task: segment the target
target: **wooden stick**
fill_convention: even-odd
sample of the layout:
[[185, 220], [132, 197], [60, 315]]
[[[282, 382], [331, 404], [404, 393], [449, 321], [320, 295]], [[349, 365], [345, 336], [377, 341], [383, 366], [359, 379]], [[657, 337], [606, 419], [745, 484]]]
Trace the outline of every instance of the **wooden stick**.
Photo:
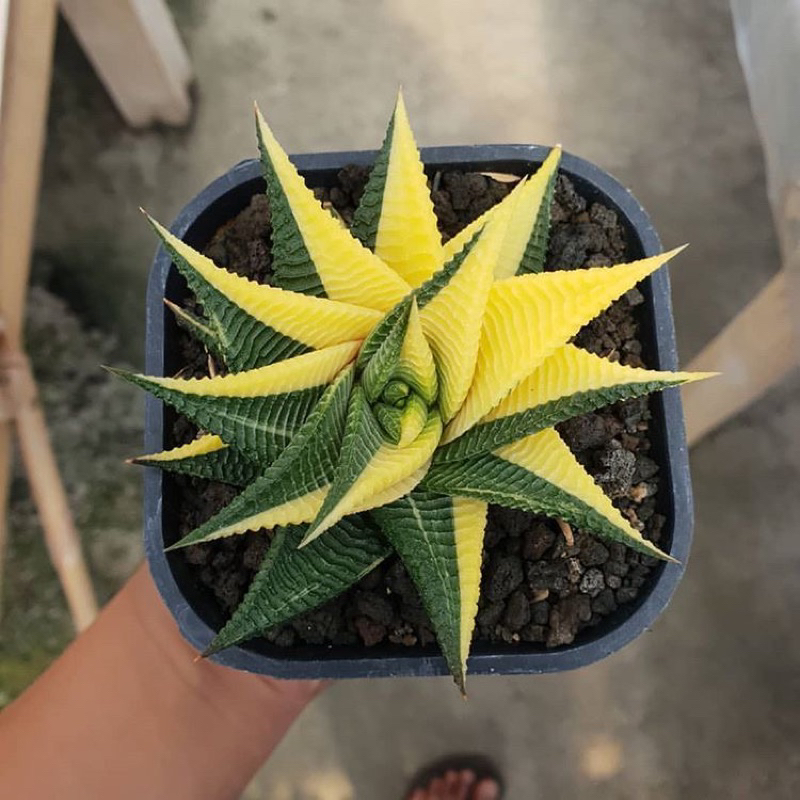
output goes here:
[[56, 16], [54, 0], [14, 0], [10, 7], [4, 76], [3, 110], [0, 125], [0, 312], [4, 322], [6, 340], [13, 349], [20, 344], [28, 276], [28, 269], [36, 213], [49, 93], [53, 40]]
[[8, 25], [10, 4], [9, 0], [0, 0], [0, 119], [2, 115], [3, 79], [5, 61], [5, 53]]
[[42, 524], [49, 554], [61, 582], [76, 629], [80, 631], [88, 627], [97, 615], [97, 607], [90, 579], [82, 553], [80, 541], [73, 524], [66, 495], [51, 446], [44, 416], [38, 400], [35, 384], [27, 357], [20, 352], [5, 352], [2, 365], [5, 376], [6, 397], [12, 407], [21, 452], [32, 492]]
[[130, 125], [138, 127], [158, 122], [181, 126], [189, 120], [191, 108], [188, 86], [191, 76], [190, 62], [164, 0], [61, 0], [62, 12], [121, 114]]
[[[13, 0], [7, 7], [5, 49], [2, 72], [3, 86], [2, 115], [0, 119], [0, 318], [3, 322], [5, 339], [12, 348], [18, 348], [21, 340], [30, 256], [37, 203], [49, 92], [56, 13], [55, 0]], [[6, 510], [11, 469], [12, 423], [0, 421], [0, 599], [2, 595], [3, 562], [7, 537]]]
[[688, 370], [707, 371], [719, 371], [721, 375], [711, 380], [687, 384], [682, 390], [688, 439], [690, 446], [724, 422], [747, 407], [785, 376], [797, 363], [793, 328], [787, 297], [787, 276], [782, 270], [767, 285], [714, 339], [689, 365]]

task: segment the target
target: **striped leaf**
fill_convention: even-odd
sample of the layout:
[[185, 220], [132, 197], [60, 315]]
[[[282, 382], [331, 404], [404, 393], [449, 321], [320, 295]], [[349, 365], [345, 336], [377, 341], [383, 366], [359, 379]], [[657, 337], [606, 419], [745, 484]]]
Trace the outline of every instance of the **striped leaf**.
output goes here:
[[353, 368], [343, 371], [330, 386], [289, 445], [269, 467], [228, 505], [206, 522], [188, 534], [170, 549], [178, 548], [263, 528], [309, 522], [318, 512], [333, 480], [343, 436], [349, 397], [353, 386]]
[[361, 579], [389, 555], [391, 549], [373, 525], [359, 517], [347, 517], [331, 528], [327, 534], [301, 549], [297, 548], [305, 530], [298, 526], [278, 528], [263, 562], [244, 599], [228, 622], [216, 636], [204, 653], [210, 655], [264, 633], [268, 629], [287, 621], [332, 599]]
[[487, 502], [564, 519], [579, 528], [587, 530], [602, 538], [620, 542], [636, 550], [658, 558], [669, 559], [667, 555], [641, 536], [613, 505], [611, 501], [578, 462], [554, 429], [546, 429], [490, 453], [464, 460], [433, 465], [420, 487], [430, 491], [477, 498]]
[[[345, 478], [341, 482], [350, 481], [347, 489], [332, 507], [320, 512], [317, 518], [309, 527], [303, 540], [303, 546], [322, 534], [332, 525], [346, 515], [374, 508], [380, 502], [389, 502], [386, 498], [393, 495], [398, 485], [404, 486], [404, 493], [411, 490], [423, 476], [441, 436], [442, 426], [438, 411], [430, 411], [425, 426], [416, 439], [411, 443], [401, 447], [385, 440], [373, 453], [357, 475], [350, 468], [345, 456], [347, 444], [343, 443], [340, 467]], [[374, 440], [370, 439], [362, 446], [365, 453], [372, 450]], [[363, 455], [352, 455], [362, 464]]]
[[365, 342], [357, 362], [357, 367], [363, 370], [361, 380], [367, 399], [370, 403], [375, 402], [382, 393], [398, 367], [411, 309], [411, 297], [407, 297], [379, 323]]
[[246, 455], [267, 463], [272, 462], [286, 448], [324, 392], [326, 387], [345, 366], [355, 358], [360, 343], [347, 343], [246, 372], [211, 378], [187, 379], [150, 377], [117, 370], [111, 371], [147, 390], [185, 415], [203, 429], [216, 434]]
[[[424, 305], [418, 297], [422, 327], [436, 362], [439, 380], [439, 406], [446, 423], [455, 416], [468, 393], [473, 379], [481, 334], [482, 322], [493, 279], [493, 272], [504, 232], [502, 221], [492, 218], [447, 281]], [[420, 294], [428, 295], [424, 286]]]
[[190, 443], [161, 452], [137, 457], [130, 460], [130, 463], [157, 467], [163, 470], [226, 483], [236, 486], [246, 486], [256, 479], [263, 471], [258, 462], [245, 456], [226, 444], [215, 434], [206, 434], [200, 436]]
[[425, 337], [416, 298], [412, 298], [407, 325], [397, 365], [392, 377], [394, 381], [406, 384], [423, 399], [429, 407], [437, 399], [439, 390], [437, 370], [432, 351]]
[[565, 345], [550, 356], [476, 425], [454, 440], [443, 437], [443, 445], [436, 451], [436, 463], [461, 459], [487, 452], [568, 419], [616, 402], [707, 377], [708, 373], [662, 372], [629, 367], [608, 360], [571, 345]]
[[[412, 391], [417, 393], [427, 405], [433, 404], [438, 394], [438, 377], [433, 354], [424, 334], [416, 298], [411, 294], [397, 306], [377, 325], [366, 339], [357, 359], [357, 367], [363, 371], [361, 378], [368, 400], [373, 404], [380, 396], [389, 406], [398, 401], [400, 406], [405, 405], [403, 401]], [[389, 397], [383, 396], [390, 383]]]
[[257, 130], [262, 163], [270, 202], [273, 232], [272, 251], [275, 284], [290, 291], [324, 297], [385, 312], [409, 294], [410, 287], [400, 276], [360, 243], [318, 202], [278, 143], [262, 116], [257, 109]]
[[371, 409], [364, 389], [357, 385], [350, 396], [344, 433], [341, 444], [340, 454], [330, 489], [309, 528], [303, 541], [304, 545], [323, 532], [349, 511], [338, 508], [343, 499], [362, 475], [383, 444], [384, 438], [380, 426]]
[[401, 91], [381, 150], [354, 218], [353, 231], [356, 236], [412, 287], [418, 287], [443, 266], [441, 239], [422, 162], [415, 144]]
[[390, 153], [393, 137], [394, 113], [388, 124], [382, 145], [371, 168], [368, 180], [361, 198], [353, 216], [350, 233], [367, 248], [374, 252], [377, 233], [380, 221]]
[[610, 267], [528, 274], [497, 281], [491, 288], [483, 320], [483, 328], [473, 380], [463, 404], [448, 427], [447, 436], [450, 441], [474, 425], [550, 355], [563, 345], [586, 324], [625, 292], [664, 264], [679, 251], [674, 251], [627, 264]]
[[557, 171], [561, 156], [561, 147], [554, 147], [536, 173], [531, 178], [522, 178], [512, 191], [498, 204], [492, 207], [464, 228], [443, 246], [443, 260], [448, 261], [461, 251], [472, 238], [479, 231], [494, 217], [501, 217], [505, 220], [506, 232], [501, 250], [495, 268], [495, 279], [502, 279], [525, 273], [538, 272], [543, 269], [549, 235], [551, 207]]
[[555, 146], [536, 173], [522, 186], [510, 208], [509, 222], [495, 272], [496, 279], [502, 279], [521, 274], [539, 272], [543, 269], [546, 255], [550, 224], [550, 214], [556, 176], [562, 149]]
[[202, 304], [209, 321], [209, 336], [222, 353], [223, 360], [230, 370], [236, 372], [273, 363], [302, 353], [364, 338], [381, 319], [380, 312], [358, 306], [300, 294], [257, 283], [216, 266], [211, 260], [194, 250], [152, 219], [148, 218], [192, 290]]
[[418, 490], [392, 503], [375, 509], [371, 512], [386, 537], [400, 556], [419, 592], [452, 675], [463, 692], [465, 688], [466, 664], [476, 616], [480, 587], [482, 552], [487, 506], [484, 501], [461, 497], [452, 497]]

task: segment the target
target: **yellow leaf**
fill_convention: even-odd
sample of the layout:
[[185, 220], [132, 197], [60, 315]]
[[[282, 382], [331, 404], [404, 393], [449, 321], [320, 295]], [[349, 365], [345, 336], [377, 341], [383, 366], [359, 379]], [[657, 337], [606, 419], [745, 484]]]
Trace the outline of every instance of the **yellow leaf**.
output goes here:
[[408, 494], [421, 482], [428, 470], [427, 462], [420, 468], [386, 489], [371, 496], [363, 505], [355, 507], [350, 513], [355, 514], [364, 512], [374, 508], [379, 508], [389, 504]]
[[550, 152], [536, 173], [514, 194], [515, 200], [508, 205], [509, 219], [504, 240], [495, 271], [495, 278], [499, 280], [515, 276], [534, 229], [542, 202], [547, 192], [548, 186], [558, 168], [562, 151], [560, 146], [555, 146]]
[[452, 497], [452, 510], [458, 567], [458, 575], [460, 591], [460, 651], [462, 655], [462, 675], [466, 676], [466, 663], [469, 652], [477, 612], [480, 589], [482, 554], [488, 504], [480, 500], [462, 497]]
[[142, 463], [159, 463], [179, 460], [208, 454], [229, 447], [219, 436], [212, 434], [204, 434], [187, 444], [163, 451], [134, 458], [131, 462]]
[[519, 276], [496, 282], [492, 287], [486, 307], [483, 329], [473, 381], [465, 401], [447, 431], [448, 440], [454, 439], [470, 428], [504, 398], [520, 381], [530, 374], [550, 355], [616, 299], [679, 252], [680, 248], [664, 254], [619, 266], [538, 273]]
[[321, 349], [344, 342], [365, 338], [381, 319], [381, 314], [375, 310], [344, 302], [309, 296], [254, 282], [220, 267], [176, 237], [152, 218], [147, 217], [163, 240], [183, 258], [204, 280], [242, 310], [280, 333], [314, 349]]
[[530, 375], [518, 384], [516, 388], [486, 415], [481, 418], [481, 422], [493, 421], [502, 417], [525, 411], [573, 394], [628, 384], [657, 382], [686, 383], [711, 377], [713, 373], [659, 371], [625, 366], [568, 344], [555, 351]]
[[402, 413], [400, 427], [401, 425], [401, 435], [397, 445], [400, 447], [406, 447], [416, 440], [424, 429], [428, 418], [428, 406], [419, 395], [411, 394]]
[[382, 444], [370, 460], [366, 467], [341, 499], [328, 514], [306, 533], [301, 546], [308, 544], [345, 516], [357, 510], [365, 510], [376, 507], [376, 499], [380, 499], [384, 492], [413, 474], [418, 474], [421, 481], [441, 436], [442, 426], [440, 415], [436, 412], [431, 412], [425, 427], [413, 443], [404, 447], [387, 443]]
[[260, 112], [256, 109], [260, 139], [284, 191], [293, 216], [328, 297], [332, 299], [382, 311], [390, 309], [409, 293], [410, 287], [402, 278], [359, 242], [327, 211], [321, 205], [307, 186], [274, 136]]
[[400, 91], [393, 117], [392, 137], [380, 217], [375, 243], [375, 254], [402, 277], [412, 287], [418, 287], [443, 266], [441, 240], [424, 170], [409, 122], [403, 98]]
[[493, 274], [505, 229], [505, 221], [493, 216], [457, 271], [450, 280], [420, 312], [423, 330], [432, 350], [438, 367], [439, 383], [439, 404], [444, 422], [449, 421], [457, 412], [466, 397], [473, 379], [481, 334], [481, 326], [493, 278]]
[[494, 455], [523, 468], [571, 495], [593, 509], [626, 534], [659, 558], [673, 560], [641, 535], [612, 503], [610, 499], [578, 462], [567, 446], [552, 427], [495, 450]]
[[328, 384], [349, 363], [356, 357], [362, 343], [357, 341], [345, 343], [266, 366], [243, 372], [210, 378], [188, 379], [143, 376], [147, 382], [188, 395], [224, 397], [260, 397], [302, 390]]
[[212, 534], [205, 537], [202, 541], [209, 541], [263, 528], [268, 529], [278, 526], [307, 523], [314, 519], [320, 508], [330, 488], [329, 485], [311, 491], [306, 494], [265, 511], [261, 512], [219, 529]]
[[413, 387], [429, 405], [433, 403], [438, 393], [438, 380], [436, 367], [431, 349], [425, 336], [417, 303], [413, 299], [398, 365], [393, 377], [404, 381]]

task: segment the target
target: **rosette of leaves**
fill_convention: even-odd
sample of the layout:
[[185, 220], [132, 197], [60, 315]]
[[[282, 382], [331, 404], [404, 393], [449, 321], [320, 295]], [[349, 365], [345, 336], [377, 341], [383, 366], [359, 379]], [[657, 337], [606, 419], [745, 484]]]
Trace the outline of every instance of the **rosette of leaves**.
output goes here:
[[207, 655], [244, 641], [338, 595], [396, 550], [417, 587], [452, 675], [462, 690], [479, 595], [483, 540], [488, 503], [550, 515], [658, 558], [670, 558], [631, 526], [568, 450], [553, 426], [577, 414], [703, 376], [625, 367], [570, 345], [578, 330], [678, 251], [616, 266], [543, 272], [559, 148], [554, 148], [535, 174], [522, 178], [506, 198], [447, 242], [441, 241], [424, 170], [400, 96], [350, 230], [316, 200], [257, 110], [257, 133], [272, 217], [272, 285], [261, 285], [226, 271], [150, 220], [202, 309], [202, 315], [173, 309], [225, 371], [201, 380], [119, 373], [172, 406], [204, 431], [192, 443], [134, 460], [143, 464], [241, 486], [243, 491], [224, 509], [172, 546], [176, 548], [260, 529], [272, 529], [271, 545], [244, 599], [205, 651]]

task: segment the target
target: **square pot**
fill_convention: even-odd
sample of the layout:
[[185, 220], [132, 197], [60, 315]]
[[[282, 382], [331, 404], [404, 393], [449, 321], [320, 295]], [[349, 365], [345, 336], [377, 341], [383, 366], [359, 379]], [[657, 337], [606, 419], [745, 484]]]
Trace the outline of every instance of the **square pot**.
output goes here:
[[[690, 550], [693, 516], [688, 457], [679, 390], [672, 388], [651, 396], [651, 454], [661, 468], [660, 502], [667, 519], [660, 544], [681, 564], [659, 562], [636, 599], [615, 611], [595, 627], [581, 632], [574, 643], [549, 650], [534, 644], [475, 643], [468, 664], [470, 674], [508, 674], [552, 672], [576, 668], [596, 661], [619, 649], [649, 628], [669, 602], [682, 576]], [[299, 646], [285, 649], [259, 638], [212, 656], [214, 661], [231, 667], [281, 678], [303, 679], [448, 675], [447, 665], [435, 646], [425, 648], [392, 645], [362, 646]], [[180, 552], [165, 553], [163, 547], [179, 538], [173, 500], [178, 490], [171, 475], [155, 468], [145, 469], [145, 546], [147, 559], [157, 587], [185, 637], [197, 650], [203, 650], [226, 620], [210, 592], [197, 586]], [[247, 207], [253, 195], [266, 191], [258, 160], [243, 161], [211, 184], [186, 206], [171, 226], [172, 233], [202, 251], [218, 228]], [[661, 242], [645, 211], [629, 191], [597, 166], [565, 152], [559, 166], [589, 203], [600, 202], [616, 212], [626, 231], [628, 261], [661, 253]], [[146, 308], [146, 373], [157, 376], [173, 374], [179, 366], [175, 348], [177, 325], [163, 303], [164, 297], [179, 303], [187, 294], [185, 283], [162, 246], [158, 249], [151, 269]], [[550, 149], [541, 146], [499, 145], [422, 148], [421, 155], [428, 171], [451, 170], [529, 173], [541, 164]], [[678, 370], [668, 271], [664, 266], [640, 285], [645, 299], [640, 335], [645, 362], [653, 369]], [[348, 164], [371, 165], [377, 153], [372, 151], [301, 155], [292, 159], [311, 187], [333, 186], [340, 169]], [[166, 449], [165, 434], [174, 415], [159, 401], [148, 394], [146, 404], [145, 452]]]

